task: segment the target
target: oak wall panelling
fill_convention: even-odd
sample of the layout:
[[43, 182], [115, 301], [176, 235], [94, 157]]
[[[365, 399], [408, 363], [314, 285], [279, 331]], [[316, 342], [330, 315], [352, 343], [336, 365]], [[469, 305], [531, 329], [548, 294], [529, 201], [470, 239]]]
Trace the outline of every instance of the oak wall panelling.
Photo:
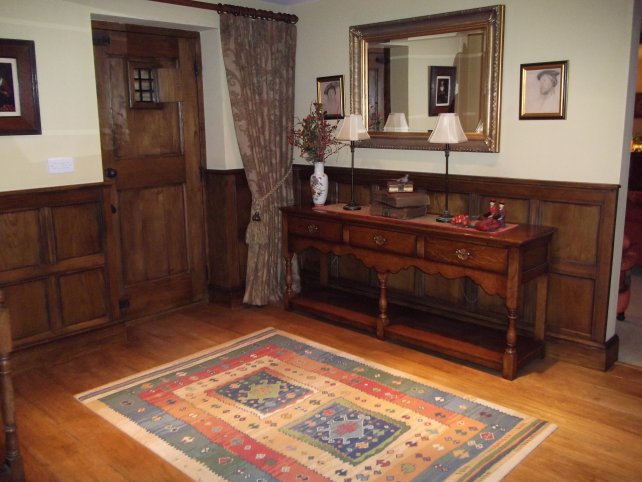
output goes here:
[[[70, 186], [0, 193], [0, 286], [5, 292], [8, 307], [12, 314], [14, 351], [30, 347], [78, 333], [115, 326], [112, 322], [112, 303], [110, 295], [110, 281], [107, 261], [109, 256], [107, 227], [104, 221], [110, 212], [108, 187], [101, 183], [86, 185]], [[120, 332], [118, 327], [113, 333]]]
[[[0, 288], [4, 289], [14, 324], [14, 346], [16, 350], [53, 341], [58, 345], [70, 334], [95, 332], [95, 339], [123, 333], [123, 323], [113, 323], [111, 313], [117, 311], [118, 293], [110, 288], [110, 240], [113, 236], [104, 220], [111, 214], [108, 185], [97, 184], [0, 193]], [[555, 226], [557, 230], [552, 243], [547, 315], [547, 350], [550, 355], [593, 368], [606, 369], [617, 359], [618, 337], [605, 340], [611, 264], [618, 186], [612, 185], [505, 179], [452, 175], [450, 181], [449, 206], [453, 212], [482, 212], [490, 198], [502, 199], [508, 204], [508, 221]], [[208, 170], [205, 175], [210, 291], [210, 301], [240, 304], [244, 289], [247, 258], [245, 231], [250, 216], [251, 196], [243, 170], [218, 171]], [[472, 322], [492, 324], [504, 317], [502, 301], [485, 293], [470, 281], [448, 280], [410, 268], [390, 277], [389, 288], [401, 302], [425, 307], [427, 312], [448, 313]], [[323, 266], [324, 258], [310, 256], [313, 268], [325, 272], [332, 282], [363, 292], [376, 288], [376, 276], [354, 258], [339, 259], [330, 255], [330, 266]], [[384, 185], [384, 180], [402, 176], [404, 172], [355, 169], [355, 201], [368, 205], [373, 190]], [[417, 189], [427, 189], [431, 198], [430, 212], [439, 213], [443, 208], [443, 174], [409, 173]], [[330, 179], [329, 202], [347, 202], [350, 198], [350, 169], [325, 166]], [[309, 182], [312, 166], [294, 165], [295, 203], [311, 203]], [[530, 330], [533, 317], [532, 287], [525, 286], [522, 330]], [[85, 338], [85, 343], [90, 346], [92, 338]]]
[[210, 301], [223, 303], [231, 306], [240, 304], [244, 295], [247, 261], [247, 246], [245, 242], [245, 231], [250, 219], [251, 195], [244, 171], [243, 169], [222, 171], [208, 169], [205, 182], [206, 196], [206, 215], [208, 242]]

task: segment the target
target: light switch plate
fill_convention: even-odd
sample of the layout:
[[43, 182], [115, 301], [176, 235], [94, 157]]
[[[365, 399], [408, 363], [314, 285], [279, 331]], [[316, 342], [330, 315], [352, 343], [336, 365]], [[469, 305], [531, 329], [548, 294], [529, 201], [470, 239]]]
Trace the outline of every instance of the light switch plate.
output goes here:
[[59, 157], [55, 158], [48, 158], [48, 169], [49, 173], [53, 174], [73, 172], [74, 170], [74, 159], [71, 157]]

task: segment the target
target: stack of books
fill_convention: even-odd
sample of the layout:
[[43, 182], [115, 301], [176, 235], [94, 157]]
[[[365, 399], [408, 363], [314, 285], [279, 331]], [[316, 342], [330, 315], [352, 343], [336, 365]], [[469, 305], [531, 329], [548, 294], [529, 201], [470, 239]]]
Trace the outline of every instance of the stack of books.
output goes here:
[[428, 194], [424, 191], [394, 192], [390, 192], [386, 190], [378, 190], [373, 193], [372, 203], [370, 207], [370, 214], [400, 219], [410, 219], [426, 215], [427, 213], [427, 207], [430, 203]]

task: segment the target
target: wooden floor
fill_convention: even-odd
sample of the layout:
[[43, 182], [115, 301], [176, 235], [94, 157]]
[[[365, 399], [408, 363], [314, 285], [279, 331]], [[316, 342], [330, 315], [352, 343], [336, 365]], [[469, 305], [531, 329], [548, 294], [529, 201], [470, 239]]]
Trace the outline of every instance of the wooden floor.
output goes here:
[[526, 367], [514, 381], [503, 380], [500, 375], [379, 340], [369, 335], [272, 307], [227, 309], [216, 305], [202, 305], [129, 326], [126, 340], [113, 341], [76, 354], [67, 353], [67, 359], [58, 363], [14, 373], [18, 428], [27, 481], [138, 481], [186, 481], [181, 473], [74, 400], [75, 394], [258, 330], [271, 326], [424, 378], [431, 382], [555, 423], [560, 427], [505, 478], [514, 481], [633, 481], [642, 479], [642, 369], [618, 364], [606, 373], [550, 359], [538, 360]]

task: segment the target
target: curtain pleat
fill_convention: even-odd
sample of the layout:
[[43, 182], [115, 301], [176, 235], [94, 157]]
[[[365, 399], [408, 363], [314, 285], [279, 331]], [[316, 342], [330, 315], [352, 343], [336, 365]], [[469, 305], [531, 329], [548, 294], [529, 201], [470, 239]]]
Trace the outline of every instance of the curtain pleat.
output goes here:
[[246, 232], [248, 255], [244, 304], [263, 305], [282, 301], [284, 282], [284, 261], [281, 249], [281, 214], [278, 207], [293, 204], [292, 164], [292, 147], [288, 142], [287, 135], [294, 119], [294, 82], [296, 39], [296, 26], [292, 24], [223, 14], [220, 19], [222, 49], [237, 139], [252, 199], [251, 219]]

